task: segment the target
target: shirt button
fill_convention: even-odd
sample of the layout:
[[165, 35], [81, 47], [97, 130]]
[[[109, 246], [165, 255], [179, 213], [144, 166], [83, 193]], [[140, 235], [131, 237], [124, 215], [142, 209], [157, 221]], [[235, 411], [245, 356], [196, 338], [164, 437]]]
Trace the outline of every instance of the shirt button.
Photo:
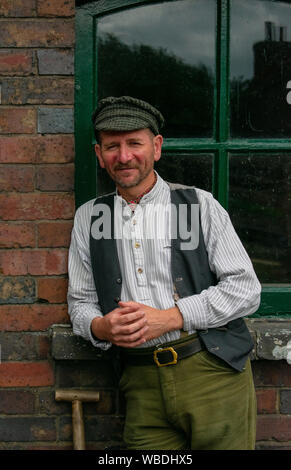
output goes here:
[[141, 273], [139, 274], [143, 273], [143, 269], [142, 268], [138, 268], [138, 273]]
[[136, 242], [135, 244], [135, 248], [140, 248], [141, 244], [140, 246], [140, 243]]
[[132, 225], [136, 225], [136, 219], [133, 219], [132, 223], [134, 224]]

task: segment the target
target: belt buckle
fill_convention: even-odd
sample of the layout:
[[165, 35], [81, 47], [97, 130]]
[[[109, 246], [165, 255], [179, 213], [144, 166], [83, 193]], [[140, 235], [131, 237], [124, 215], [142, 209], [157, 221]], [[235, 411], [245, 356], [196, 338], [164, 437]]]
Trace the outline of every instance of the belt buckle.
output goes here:
[[[158, 367], [161, 367], [174, 364], [177, 364], [177, 360], [178, 356], [177, 352], [172, 348], [174, 347], [168, 347], [164, 348], [160, 348], [156, 350], [153, 352], [154, 360]], [[171, 352], [173, 356], [173, 360], [169, 362], [162, 364], [159, 361], [157, 356], [159, 352], [163, 352], [164, 351], [169, 351]]]

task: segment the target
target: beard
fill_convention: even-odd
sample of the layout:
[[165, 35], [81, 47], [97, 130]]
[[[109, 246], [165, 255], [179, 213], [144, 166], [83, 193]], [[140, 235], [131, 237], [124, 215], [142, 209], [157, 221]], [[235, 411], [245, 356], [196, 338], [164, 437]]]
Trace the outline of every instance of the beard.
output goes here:
[[[145, 164], [141, 165], [136, 162], [125, 164], [118, 163], [113, 167], [110, 168], [109, 166], [105, 164], [105, 168], [107, 172], [116, 185], [120, 186], [122, 188], [130, 188], [134, 187], [138, 185], [145, 179], [146, 179], [153, 169], [154, 167], [154, 154], [152, 154], [150, 158], [145, 161]], [[118, 170], [130, 170], [132, 169], [137, 170], [135, 177], [130, 177], [127, 182], [127, 178], [119, 174]]]
[[130, 169], [135, 169], [140, 170], [137, 174], [135, 178], [130, 181], [126, 182], [122, 177], [117, 177], [119, 176], [115, 174], [111, 176], [115, 183], [122, 188], [131, 188], [136, 186], [140, 184], [151, 172], [153, 167], [150, 166], [145, 168], [142, 172], [139, 167], [135, 166], [122, 166], [118, 165], [118, 167], [114, 169], [117, 170], [121, 169], [123, 170]]

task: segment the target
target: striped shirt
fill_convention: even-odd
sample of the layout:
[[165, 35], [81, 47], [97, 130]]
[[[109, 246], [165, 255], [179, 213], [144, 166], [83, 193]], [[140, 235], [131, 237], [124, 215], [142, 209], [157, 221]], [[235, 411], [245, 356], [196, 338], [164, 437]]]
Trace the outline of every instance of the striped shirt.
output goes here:
[[[134, 209], [122, 198], [116, 195], [120, 210], [115, 218], [115, 233], [119, 234], [116, 240], [118, 254], [122, 277], [121, 301], [133, 300], [160, 309], [167, 309], [177, 305], [183, 317], [183, 329], [190, 334], [197, 330], [222, 326], [234, 319], [254, 313], [259, 306], [261, 287], [248, 256], [232, 225], [228, 214], [209, 192], [195, 188], [199, 204], [201, 219], [201, 227], [208, 256], [210, 269], [215, 273], [219, 281], [216, 286], [212, 286], [198, 294], [183, 298], [177, 299], [174, 290], [171, 269], [171, 211], [165, 210], [170, 204], [170, 189], [167, 183], [157, 174], [157, 182], [151, 191], [145, 195]], [[99, 305], [92, 272], [89, 245], [90, 228], [94, 199], [82, 205], [76, 212], [69, 253], [69, 277], [68, 300], [69, 312], [74, 332], [104, 350], [111, 346], [110, 342], [96, 340], [91, 333], [91, 323], [94, 317], [102, 315]], [[160, 337], [144, 343], [142, 347], [150, 346], [179, 339], [181, 330], [169, 332]], [[107, 269], [101, 265], [99, 269]], [[147, 234], [157, 234], [153, 237]]]

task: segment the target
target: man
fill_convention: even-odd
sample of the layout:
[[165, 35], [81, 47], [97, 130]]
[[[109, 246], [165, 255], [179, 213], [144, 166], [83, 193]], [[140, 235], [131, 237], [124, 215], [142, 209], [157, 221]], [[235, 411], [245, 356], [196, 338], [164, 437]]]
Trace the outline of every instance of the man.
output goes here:
[[[101, 101], [92, 117], [97, 141], [95, 149], [101, 167], [106, 169], [116, 185], [116, 192], [85, 203], [76, 213], [69, 258], [69, 279], [68, 304], [74, 331], [104, 350], [117, 347], [124, 367], [119, 385], [126, 399], [126, 414], [124, 439], [128, 449], [205, 449], [210, 450], [253, 449], [255, 440], [256, 403], [250, 363], [248, 356], [252, 348], [252, 342], [242, 317], [253, 313], [258, 307], [260, 299], [260, 286], [248, 256], [234, 230], [227, 213], [209, 193], [196, 188], [166, 183], [154, 170], [154, 162], [160, 160], [163, 140], [160, 131], [164, 119], [158, 110], [146, 102], [130, 97], [110, 97]], [[199, 214], [191, 210], [199, 207]]]

